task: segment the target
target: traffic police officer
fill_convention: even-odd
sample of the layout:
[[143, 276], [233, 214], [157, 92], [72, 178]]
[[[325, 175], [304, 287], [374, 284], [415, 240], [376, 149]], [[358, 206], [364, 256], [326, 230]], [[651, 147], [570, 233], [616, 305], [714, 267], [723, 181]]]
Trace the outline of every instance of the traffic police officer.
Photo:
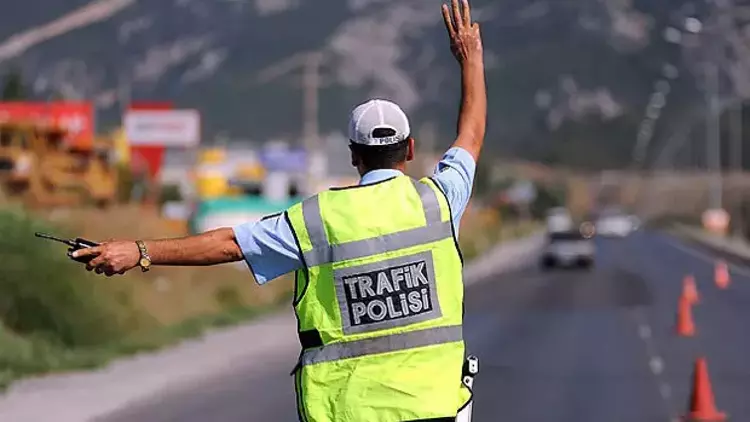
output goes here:
[[462, 263], [457, 244], [458, 225], [470, 196], [477, 159], [482, 147], [486, 122], [486, 94], [482, 46], [478, 24], [471, 22], [468, 0], [452, 0], [452, 6], [443, 5], [443, 15], [454, 55], [460, 64], [462, 93], [457, 139], [440, 161], [433, 176], [416, 181], [404, 175], [405, 164], [414, 158], [415, 145], [407, 115], [394, 103], [376, 98], [355, 108], [350, 116], [349, 133], [352, 164], [362, 176], [358, 186], [327, 190], [264, 220], [177, 239], [109, 242], [77, 253], [94, 256], [87, 269], [112, 276], [140, 266], [145, 272], [152, 265], [210, 265], [245, 260], [261, 285], [288, 272], [296, 272], [294, 302], [302, 350], [294, 374], [300, 420], [308, 422], [349, 421], [452, 421], [471, 396], [460, 381], [465, 352], [462, 334], [463, 304]]

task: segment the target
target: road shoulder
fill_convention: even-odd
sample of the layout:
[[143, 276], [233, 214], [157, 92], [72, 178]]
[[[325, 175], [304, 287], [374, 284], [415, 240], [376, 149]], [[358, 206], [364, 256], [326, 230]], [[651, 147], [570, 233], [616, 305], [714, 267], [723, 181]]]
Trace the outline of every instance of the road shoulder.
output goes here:
[[667, 229], [666, 232], [690, 246], [701, 250], [708, 253], [730, 261], [738, 265], [746, 266], [750, 266], [750, 243], [734, 237], [725, 237], [711, 234], [702, 229], [697, 227], [679, 224]]

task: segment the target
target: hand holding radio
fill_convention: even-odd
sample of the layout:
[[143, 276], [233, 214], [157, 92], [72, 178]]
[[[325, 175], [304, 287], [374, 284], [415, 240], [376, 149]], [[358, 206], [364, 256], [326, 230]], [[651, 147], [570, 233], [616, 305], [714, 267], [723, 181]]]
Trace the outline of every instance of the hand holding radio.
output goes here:
[[80, 250], [99, 246], [99, 243], [82, 238], [68, 239], [63, 239], [48, 234], [36, 232], [34, 236], [41, 238], [65, 244], [69, 246], [68, 253], [67, 252], [68, 257], [75, 261], [82, 263], [87, 263], [95, 257], [90, 255], [77, 257], [73, 255], [74, 252]]
[[87, 270], [94, 271], [98, 274], [103, 274], [110, 276], [117, 274], [123, 274], [129, 270], [139, 265], [141, 258], [141, 253], [136, 242], [124, 241], [116, 241], [100, 243], [81, 238], [71, 239], [63, 239], [42, 233], [36, 233], [36, 236], [42, 238], [62, 243], [69, 246], [68, 255], [74, 261], [86, 264]]

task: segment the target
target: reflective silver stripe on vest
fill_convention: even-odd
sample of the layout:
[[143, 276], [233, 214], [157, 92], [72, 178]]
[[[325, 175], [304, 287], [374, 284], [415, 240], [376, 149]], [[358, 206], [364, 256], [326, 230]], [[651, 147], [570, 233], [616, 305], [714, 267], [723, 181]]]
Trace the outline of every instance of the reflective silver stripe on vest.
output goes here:
[[[328, 241], [323, 222], [320, 210], [319, 199], [318, 195], [315, 195], [303, 201], [302, 206], [303, 219], [308, 233], [308, 236], [314, 249], [318, 245], [327, 245]], [[307, 262], [308, 266], [312, 265], [308, 262]]]
[[388, 234], [378, 237], [328, 246], [323, 245], [304, 253], [305, 263], [310, 267], [332, 262], [339, 262], [405, 248], [438, 241], [452, 236], [451, 222], [445, 222], [437, 225], [429, 226]]
[[410, 179], [414, 187], [419, 194], [425, 214], [426, 221], [428, 226], [441, 223], [441, 212], [437, 196], [434, 190], [425, 184], [413, 179]]
[[372, 238], [332, 245], [328, 241], [325, 231], [317, 195], [304, 201], [302, 205], [303, 217], [313, 249], [303, 253], [306, 266], [311, 267], [333, 262], [338, 262], [411, 247], [442, 240], [453, 236], [451, 221], [441, 222], [441, 211], [436, 192], [425, 184], [412, 179], [413, 184], [419, 195], [425, 215], [427, 225], [425, 226]]
[[341, 343], [336, 343], [303, 351], [300, 363], [304, 366], [314, 364], [352, 358], [384, 353], [446, 343], [462, 341], [462, 326], [439, 327], [381, 337]]

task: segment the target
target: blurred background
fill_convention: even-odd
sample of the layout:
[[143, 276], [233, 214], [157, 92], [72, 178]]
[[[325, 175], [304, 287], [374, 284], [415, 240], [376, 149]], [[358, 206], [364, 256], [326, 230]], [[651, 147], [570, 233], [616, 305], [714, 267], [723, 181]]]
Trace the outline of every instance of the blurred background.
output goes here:
[[[260, 219], [321, 190], [358, 182], [345, 144], [348, 111], [369, 97], [384, 97], [399, 103], [411, 117], [419, 156], [409, 169], [412, 176], [429, 175], [454, 137], [460, 90], [458, 67], [449, 51], [437, 0], [351, 0], [175, 0], [156, 2], [129, 0], [28, 0], [5, 8], [0, 17], [0, 317], [0, 385], [34, 373], [96, 366], [120, 355], [164, 346], [213, 326], [237, 323], [290, 300], [292, 281], [287, 277], [259, 289], [244, 264], [219, 268], [162, 269], [102, 283], [65, 259], [63, 247], [32, 238], [33, 230], [94, 239], [178, 236]], [[745, 259], [750, 231], [750, 148], [744, 148], [750, 114], [750, 6], [735, 0], [536, 0], [472, 1], [474, 18], [482, 23], [489, 99], [488, 129], [484, 152], [477, 171], [472, 201], [462, 223], [460, 242], [468, 262], [487, 253], [498, 244], [542, 232], [585, 230], [615, 235], [653, 228]], [[612, 221], [627, 216], [624, 229]]]

